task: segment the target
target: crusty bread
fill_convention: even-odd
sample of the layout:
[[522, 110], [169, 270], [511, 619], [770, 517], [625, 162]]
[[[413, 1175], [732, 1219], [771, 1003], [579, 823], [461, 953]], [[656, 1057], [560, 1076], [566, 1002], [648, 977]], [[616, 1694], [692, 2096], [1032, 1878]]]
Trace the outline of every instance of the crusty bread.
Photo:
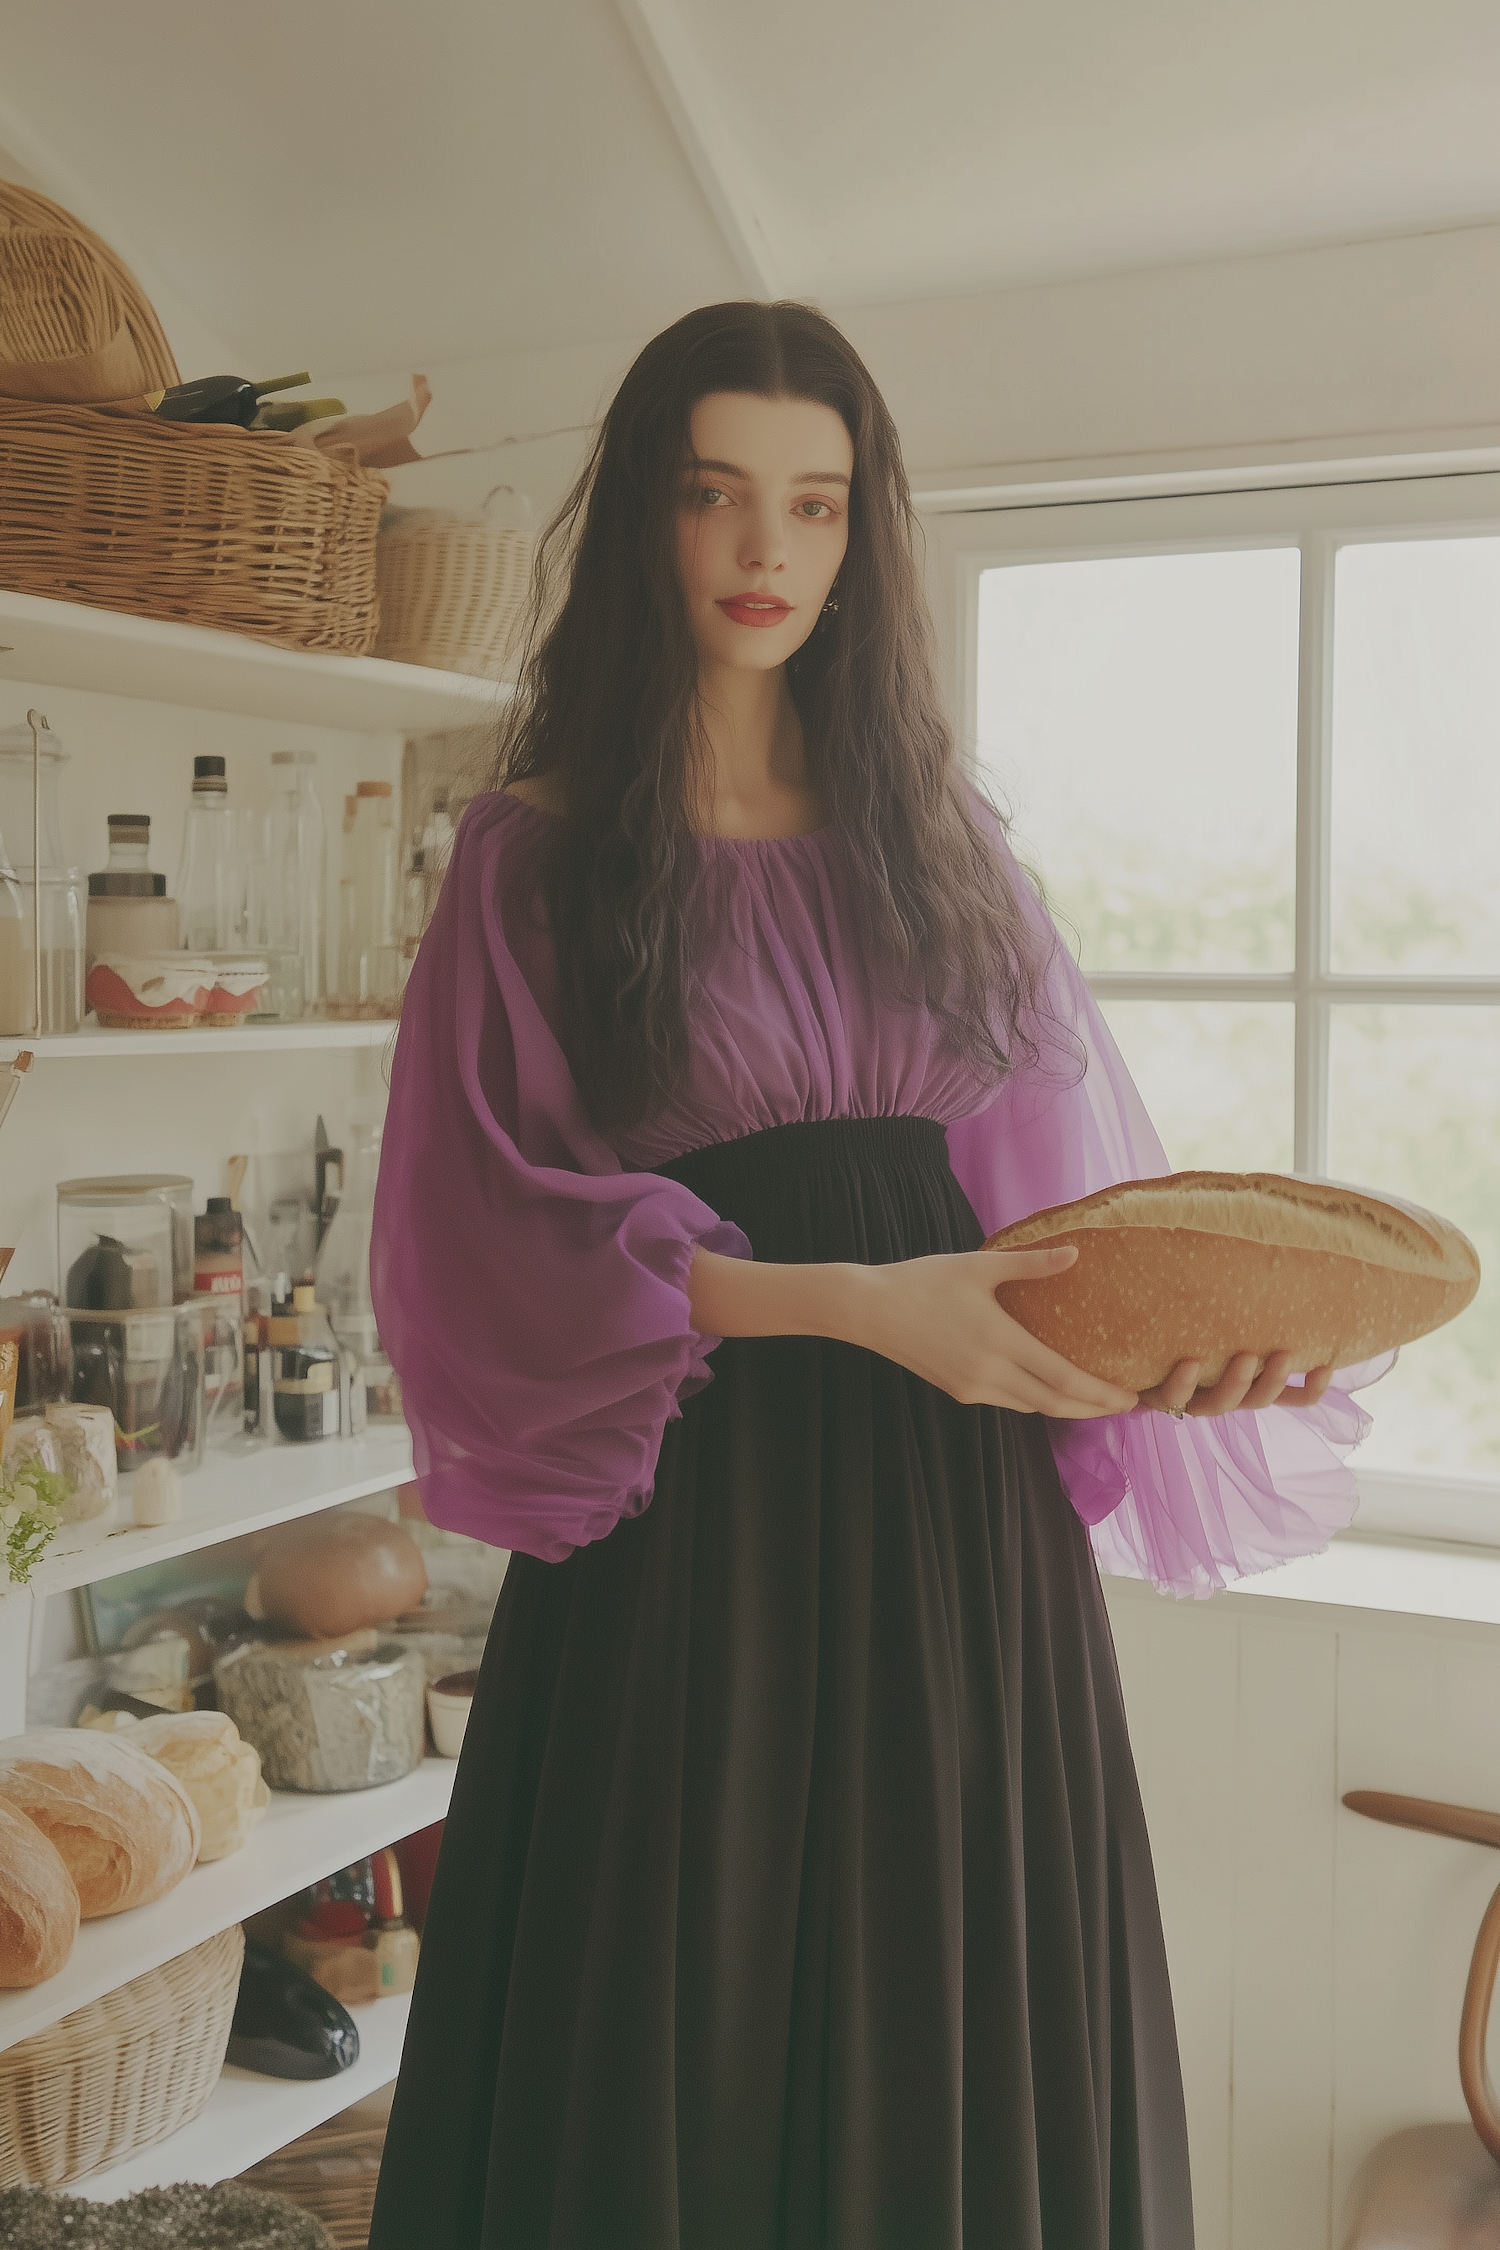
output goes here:
[[985, 1247], [1004, 1251], [1075, 1243], [1079, 1259], [1057, 1278], [1002, 1283], [998, 1300], [1029, 1331], [1085, 1371], [1137, 1391], [1155, 1387], [1182, 1358], [1201, 1361], [1200, 1383], [1213, 1384], [1236, 1353], [1290, 1352], [1294, 1371], [1352, 1365], [1431, 1332], [1463, 1310], [1479, 1287], [1479, 1262], [1466, 1236], [1444, 1219], [1407, 1203], [1336, 1183], [1261, 1173], [1187, 1172], [1109, 1187], [1081, 1200], [1034, 1214], [992, 1235]]
[[291, 1621], [312, 1637], [336, 1636], [401, 1615], [419, 1606], [428, 1588], [421, 1550], [402, 1526], [355, 1510], [340, 1510], [281, 1525], [269, 1536], [257, 1569], [258, 1606], [263, 1616]]
[[173, 1772], [197, 1807], [201, 1825], [200, 1861], [212, 1861], [239, 1848], [270, 1802], [257, 1749], [241, 1739], [233, 1719], [218, 1711], [195, 1710], [139, 1720], [127, 1738]]
[[40, 1829], [9, 1805], [0, 1800], [0, 1988], [32, 1987], [57, 1973], [69, 1957], [78, 1929], [80, 1909], [77, 1889], [57, 1849]]
[[187, 1874], [198, 1854], [201, 1837], [198, 1810], [174, 1774], [123, 1735], [86, 1729], [44, 1727], [0, 1742], [0, 1798], [36, 1825], [55, 1845], [76, 1885], [84, 1919], [121, 1911], [162, 1896]]

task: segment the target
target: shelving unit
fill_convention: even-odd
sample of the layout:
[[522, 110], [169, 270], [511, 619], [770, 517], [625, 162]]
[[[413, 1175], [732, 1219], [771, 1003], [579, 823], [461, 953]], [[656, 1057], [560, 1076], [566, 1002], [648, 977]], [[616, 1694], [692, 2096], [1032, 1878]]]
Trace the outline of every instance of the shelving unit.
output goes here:
[[[377, 660], [292, 652], [229, 634], [157, 622], [0, 590], [0, 687], [8, 680], [380, 738], [486, 724], [512, 691], [493, 682]], [[431, 1757], [401, 1783], [336, 1797], [274, 1795], [265, 1818], [238, 1853], [194, 1871], [156, 1904], [83, 1926], [69, 1962], [56, 1977], [32, 1991], [0, 1993], [0, 2049], [7, 2048], [123, 1982], [358, 1857], [445, 1816], [453, 1780], [453, 1763]], [[45, 1603], [95, 1581], [393, 1487], [412, 1474], [406, 1429], [372, 1428], [362, 1439], [214, 1454], [182, 1483], [182, 1515], [168, 1526], [124, 1529], [100, 1540], [64, 1532], [27, 1589], [0, 1593], [0, 1735], [22, 1727], [28, 1660]], [[91, 2180], [73, 2183], [73, 2191], [106, 2200], [158, 2181], [230, 2177], [393, 2078], [398, 2065], [408, 2006], [394, 1999], [360, 2011], [361, 2062], [331, 2081], [286, 2082], [226, 2069], [207, 2109], [190, 2127]], [[0, 1041], [0, 1063], [29, 1046], [48, 1082], [58, 1060], [86, 1067], [66, 1074], [68, 1113], [97, 1119], [98, 1170], [110, 1170], [111, 1084], [130, 1083], [130, 1073], [89, 1079], [86, 1066], [171, 1056], [210, 1070], [231, 1054], [303, 1059], [384, 1048], [396, 1027], [384, 1022], [277, 1025], [141, 1034], [90, 1029], [73, 1035]]]
[[241, 1455], [208, 1453], [201, 1469], [181, 1479], [182, 1513], [175, 1521], [152, 1527], [126, 1526], [104, 1538], [85, 1541], [72, 1526], [63, 1528], [31, 1580], [34, 1599], [73, 1588], [391, 1488], [411, 1476], [411, 1440], [404, 1426], [372, 1428], [359, 1438], [330, 1440], [316, 1446], [276, 1445], [249, 1447]]
[[84, 1923], [67, 1964], [56, 1976], [30, 1990], [0, 1993], [0, 2051], [43, 2029], [104, 1992], [191, 1948], [216, 1932], [382, 1846], [444, 1818], [449, 1802], [456, 1762], [429, 1756], [403, 1780], [373, 1789], [322, 1797], [274, 1793], [264, 1818], [236, 1853], [194, 1869], [175, 1889], [153, 1904]]
[[73, 1033], [0, 1038], [0, 1064], [8, 1063], [21, 1049], [29, 1049], [38, 1060], [127, 1060], [166, 1056], [186, 1059], [233, 1053], [316, 1053], [342, 1049], [356, 1050], [383, 1047], [392, 1039], [398, 1026], [392, 1019], [374, 1021], [269, 1023], [175, 1031], [125, 1031], [90, 1026]]
[[96, 2200], [110, 2200], [150, 2187], [191, 2180], [212, 2184], [239, 2173], [395, 2079], [410, 2010], [410, 1995], [400, 1995], [351, 2010], [361, 2038], [358, 2062], [333, 2078], [313, 2081], [279, 2081], [227, 2066], [207, 2106], [195, 2121], [159, 2144], [140, 2150], [122, 2163], [73, 2184], [69, 2192]]
[[227, 632], [152, 620], [0, 589], [0, 677], [250, 716], [366, 732], [415, 732], [482, 723], [508, 699], [511, 688], [489, 680], [379, 659], [287, 650]]

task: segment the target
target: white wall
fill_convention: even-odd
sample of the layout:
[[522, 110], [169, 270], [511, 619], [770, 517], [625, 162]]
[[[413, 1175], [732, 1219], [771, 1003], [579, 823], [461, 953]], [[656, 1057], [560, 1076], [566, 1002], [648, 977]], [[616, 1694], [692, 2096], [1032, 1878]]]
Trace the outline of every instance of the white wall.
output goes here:
[[[1463, 2119], [1456, 2041], [1470, 1954], [1500, 1863], [1486, 1848], [1391, 1828], [1343, 1809], [1345, 1791], [1376, 1788], [1494, 1810], [1500, 1799], [1493, 1714], [1500, 1702], [1500, 1635], [1493, 1627], [1239, 1594], [1202, 1604], [1166, 1601], [1140, 1585], [1111, 1580], [1107, 1592], [1159, 1883], [1183, 2063], [1193, 2161], [1198, 2250], [1337, 2250], [1351, 2179], [1373, 2144], [1406, 2125]], [[1499, 2033], [1491, 2037], [1491, 2070], [1500, 2065]]]
[[[867, 359], [898, 421], [912, 478], [919, 487], [1188, 463], [1454, 448], [1500, 442], [1500, 224], [980, 295], [831, 309]], [[455, 421], [478, 436], [553, 429], [595, 417], [645, 336], [426, 369]], [[524, 486], [544, 513], [564, 494], [585, 441], [566, 437], [394, 473], [395, 498], [464, 506], [502, 479]], [[410, 369], [320, 378], [356, 407], [374, 407], [402, 396]]]

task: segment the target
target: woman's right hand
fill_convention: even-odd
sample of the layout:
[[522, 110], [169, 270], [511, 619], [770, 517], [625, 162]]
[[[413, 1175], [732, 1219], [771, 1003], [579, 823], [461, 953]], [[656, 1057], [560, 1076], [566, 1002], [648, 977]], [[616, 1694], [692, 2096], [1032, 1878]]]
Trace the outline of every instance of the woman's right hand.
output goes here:
[[884, 1266], [849, 1268], [847, 1340], [866, 1346], [938, 1386], [965, 1405], [985, 1404], [1066, 1419], [1093, 1418], [1131, 1411], [1137, 1394], [1085, 1373], [1032, 1336], [1000, 1306], [994, 1291], [1005, 1280], [1042, 1279], [1062, 1274], [1076, 1259], [1075, 1247], [1012, 1252], [985, 1251], [924, 1257]]

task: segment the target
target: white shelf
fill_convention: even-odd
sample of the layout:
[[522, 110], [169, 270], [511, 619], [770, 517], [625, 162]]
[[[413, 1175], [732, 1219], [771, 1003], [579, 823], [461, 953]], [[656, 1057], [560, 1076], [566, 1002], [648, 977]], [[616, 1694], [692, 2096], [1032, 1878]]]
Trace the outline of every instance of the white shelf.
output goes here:
[[9, 1062], [19, 1050], [28, 1049], [40, 1060], [163, 1057], [191, 1057], [239, 1052], [323, 1052], [336, 1049], [362, 1049], [386, 1046], [397, 1030], [396, 1018], [369, 1021], [272, 1023], [173, 1031], [135, 1031], [103, 1029], [92, 1025], [72, 1034], [0, 1036], [0, 1063]]
[[[386, 1489], [408, 1480], [412, 1472], [410, 1436], [403, 1424], [369, 1429], [364, 1436], [352, 1439], [333, 1438], [309, 1445], [260, 1445], [239, 1453], [207, 1451], [202, 1467], [181, 1478], [182, 1513], [174, 1522], [152, 1527], [125, 1526], [103, 1538], [83, 1539], [83, 1527], [64, 1526], [32, 1576], [29, 1589], [37, 1598], [89, 1583]], [[129, 1508], [128, 1488], [121, 1505]]]
[[[273, 1794], [267, 1813], [241, 1849], [222, 1860], [196, 1867], [174, 1890], [152, 1904], [82, 1924], [69, 1961], [55, 1977], [29, 1990], [0, 1992], [0, 2052], [39, 2031], [93, 1999], [342, 1866], [447, 1816], [456, 1762], [429, 1756], [404, 1780], [370, 1790], [324, 1796]], [[234, 2168], [255, 2160], [245, 2155]]]
[[374, 658], [286, 650], [234, 633], [148, 619], [0, 589], [0, 680], [63, 686], [185, 706], [371, 733], [412, 732], [481, 723], [509, 699], [511, 689], [488, 680]]
[[208, 2103], [197, 2119], [172, 2135], [107, 2170], [69, 2184], [65, 2192], [105, 2202], [148, 2188], [189, 2180], [212, 2184], [232, 2177], [390, 2083], [397, 2074], [410, 2008], [410, 1996], [401, 1994], [352, 2009], [361, 2042], [358, 2062], [329, 2080], [284, 2081], [226, 2066]]

